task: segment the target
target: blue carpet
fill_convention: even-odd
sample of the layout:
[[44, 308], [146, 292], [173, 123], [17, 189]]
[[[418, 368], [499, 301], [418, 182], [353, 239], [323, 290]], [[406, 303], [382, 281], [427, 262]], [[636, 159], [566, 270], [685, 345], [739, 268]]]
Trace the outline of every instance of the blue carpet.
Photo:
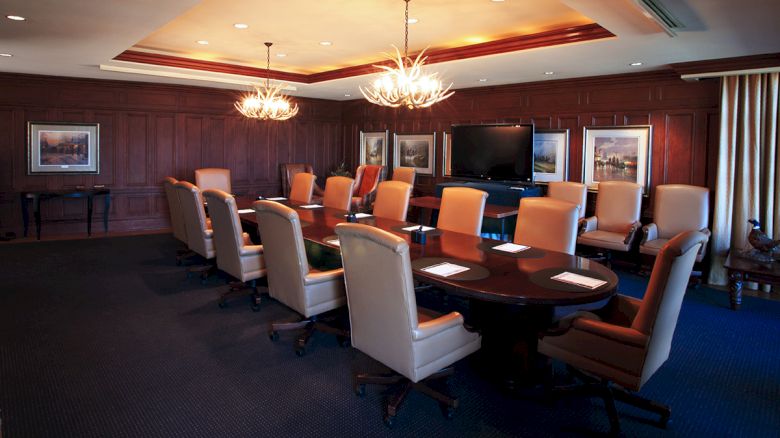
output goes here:
[[[0, 245], [0, 415], [3, 437], [52, 436], [84, 437], [307, 436], [594, 436], [609, 430], [602, 402], [575, 398], [550, 407], [529, 396], [508, 396], [476, 373], [467, 359], [459, 363], [451, 387], [462, 404], [453, 420], [445, 420], [433, 400], [413, 393], [400, 411], [393, 431], [382, 424], [382, 391], [370, 386], [364, 399], [353, 395], [351, 383], [352, 370], [371, 371], [382, 367], [354, 349], [339, 347], [332, 336], [316, 334], [307, 355], [299, 359], [292, 352], [292, 334], [273, 344], [266, 336], [267, 322], [296, 318], [294, 313], [271, 299], [264, 299], [260, 313], [251, 312], [247, 301], [234, 301], [228, 309], [218, 309], [215, 298], [225, 288], [224, 280], [213, 278], [205, 285], [185, 278], [183, 269], [172, 262], [177, 242], [165, 235]], [[739, 313], [728, 309], [728, 294], [702, 287], [686, 294], [670, 359], [644, 388], [641, 394], [672, 406], [672, 423], [667, 432], [652, 426], [652, 415], [618, 404], [626, 436], [778, 436], [780, 422], [780, 303], [746, 297]], [[641, 298], [647, 279], [620, 272], [621, 292]]]

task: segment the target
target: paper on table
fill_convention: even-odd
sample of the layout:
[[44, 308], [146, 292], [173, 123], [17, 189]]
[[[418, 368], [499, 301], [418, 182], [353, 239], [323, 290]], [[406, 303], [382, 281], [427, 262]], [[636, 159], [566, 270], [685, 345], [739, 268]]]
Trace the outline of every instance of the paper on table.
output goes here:
[[526, 250], [530, 248], [529, 246], [522, 245], [511, 243], [506, 243], [492, 247], [492, 249], [505, 252], [516, 253]]
[[551, 277], [551, 279], [559, 281], [584, 287], [590, 289], [594, 289], [603, 285], [607, 283], [606, 281], [586, 276], [568, 272], [564, 272]]
[[254, 213], [256, 211], [253, 209], [239, 209], [238, 212], [240, 214]]
[[[372, 216], [371, 214], [363, 213], [355, 213], [355, 217], [358, 219], [367, 218]], [[344, 217], [347, 217], [349, 215], [344, 215]]]
[[276, 201], [286, 200], [288, 198], [282, 197], [272, 197], [270, 198], [266, 198], [267, 200]]
[[321, 208], [323, 207], [322, 205], [314, 204], [310, 204], [308, 205], [303, 205], [299, 206], [300, 208], [309, 209]]
[[469, 270], [470, 268], [446, 262], [442, 263], [423, 268], [421, 270], [432, 274], [444, 277], [448, 277], [456, 274], [462, 272]]
[[325, 244], [326, 243], [336, 246], [340, 247], [340, 241], [337, 239], [334, 239], [330, 240], [325, 240]]
[[[421, 226], [418, 225], [414, 226], [407, 227], [401, 228], [405, 231], [415, 231], [420, 229], [420, 227]], [[423, 232], [432, 230], [436, 229], [434, 227], [422, 226], [422, 230]]]

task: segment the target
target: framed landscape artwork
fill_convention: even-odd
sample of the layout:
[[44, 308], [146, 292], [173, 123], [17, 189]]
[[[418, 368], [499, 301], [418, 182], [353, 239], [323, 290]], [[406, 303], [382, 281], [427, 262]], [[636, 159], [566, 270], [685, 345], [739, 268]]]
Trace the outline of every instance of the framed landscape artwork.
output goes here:
[[643, 191], [646, 195], [649, 187], [652, 127], [648, 125], [636, 126], [584, 127], [583, 168], [583, 181], [590, 190], [598, 190], [598, 182], [609, 181], [628, 181], [636, 183], [643, 187]]
[[451, 176], [451, 134], [443, 131], [443, 168], [442, 172], [443, 176]]
[[65, 174], [69, 173], [88, 174], [99, 174], [99, 146], [98, 142], [99, 124], [36, 122], [28, 122], [28, 174]]
[[387, 153], [388, 131], [368, 132], [361, 131], [360, 136], [360, 164], [379, 165], [387, 165]]
[[534, 133], [534, 181], [538, 182], [567, 181], [568, 169], [569, 129], [557, 129], [555, 130], [536, 130]]
[[420, 134], [416, 135], [408, 134], [395, 134], [394, 139], [394, 167], [410, 167], [415, 168], [418, 174], [434, 176], [435, 172], [435, 133], [430, 134]]

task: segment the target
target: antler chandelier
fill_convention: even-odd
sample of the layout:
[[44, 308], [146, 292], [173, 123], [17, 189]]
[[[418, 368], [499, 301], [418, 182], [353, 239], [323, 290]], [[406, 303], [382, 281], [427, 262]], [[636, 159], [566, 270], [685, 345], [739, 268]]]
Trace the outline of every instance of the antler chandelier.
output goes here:
[[286, 86], [280, 83], [274, 86], [270, 86], [270, 48], [273, 42], [264, 42], [267, 49], [267, 70], [265, 88], [254, 86], [254, 92], [246, 94], [242, 99], [234, 104], [236, 109], [243, 115], [252, 119], [284, 121], [293, 117], [297, 114], [299, 109], [297, 104], [289, 102], [286, 96], [282, 94], [282, 89]]
[[396, 56], [385, 55], [395, 63], [395, 68], [382, 65], [375, 65], [375, 67], [385, 70], [375, 81], [372, 86], [365, 89], [359, 88], [364, 97], [370, 102], [381, 106], [396, 107], [405, 106], [410, 109], [419, 108], [426, 108], [451, 96], [454, 92], [449, 92], [452, 84], [444, 88], [436, 73], [425, 76], [421, 70], [428, 56], [424, 57], [425, 49], [413, 60], [408, 57], [408, 22], [409, 0], [405, 0], [405, 32], [404, 53], [403, 58], [395, 45]]

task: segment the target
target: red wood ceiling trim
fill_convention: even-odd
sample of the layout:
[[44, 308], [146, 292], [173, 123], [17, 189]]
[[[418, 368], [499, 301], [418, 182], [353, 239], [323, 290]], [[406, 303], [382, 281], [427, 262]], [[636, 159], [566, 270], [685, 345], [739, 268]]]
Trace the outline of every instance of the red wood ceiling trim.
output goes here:
[[711, 73], [776, 67], [780, 66], [780, 53], [771, 53], [769, 54], [753, 55], [740, 57], [689, 62], [671, 64], [671, 66], [679, 75]]
[[[570, 27], [465, 46], [428, 51], [426, 64], [431, 64], [518, 51], [602, 39], [616, 36], [598, 24], [594, 23], [585, 25]], [[118, 55], [115, 60], [157, 65], [265, 78], [266, 74], [265, 69], [218, 62], [197, 60], [174, 56], [128, 50]], [[374, 73], [380, 71], [375, 65], [391, 65], [392, 61], [382, 61], [374, 63], [358, 65], [311, 74], [305, 74], [271, 70], [269, 75], [273, 79], [308, 84]]]

